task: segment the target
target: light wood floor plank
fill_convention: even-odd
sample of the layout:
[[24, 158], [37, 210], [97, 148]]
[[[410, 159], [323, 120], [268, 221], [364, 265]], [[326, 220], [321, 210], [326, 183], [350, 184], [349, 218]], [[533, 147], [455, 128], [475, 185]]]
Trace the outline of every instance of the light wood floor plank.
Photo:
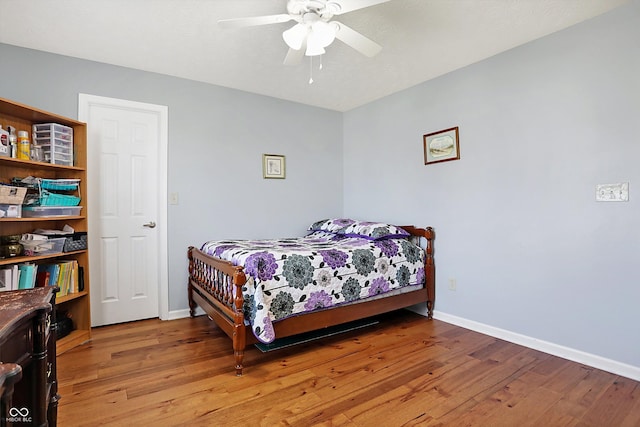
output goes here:
[[593, 427], [612, 426], [637, 427], [640, 423], [640, 386], [638, 382], [435, 320], [430, 320], [405, 310], [381, 317], [378, 325], [290, 348], [264, 353], [251, 346], [245, 353], [245, 376], [236, 377], [230, 339], [205, 317], [163, 322], [155, 319], [93, 329], [93, 342], [64, 353], [58, 359], [59, 391], [62, 397], [58, 413], [58, 426], [138, 426], [309, 426], [313, 425], [358, 427], [417, 426], [560, 426]]

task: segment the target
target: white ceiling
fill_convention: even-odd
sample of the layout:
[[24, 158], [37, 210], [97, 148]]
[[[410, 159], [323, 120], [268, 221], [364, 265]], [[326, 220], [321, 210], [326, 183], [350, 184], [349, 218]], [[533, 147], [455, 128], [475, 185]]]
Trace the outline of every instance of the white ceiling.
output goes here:
[[394, 0], [335, 17], [340, 21], [383, 46], [383, 50], [375, 58], [367, 58], [336, 39], [322, 58], [323, 70], [313, 70], [314, 84], [308, 84], [311, 67], [307, 57], [300, 65], [286, 66], [282, 64], [288, 49], [280, 34], [294, 22], [238, 29], [220, 29], [216, 20], [242, 17], [286, 13], [286, 0], [0, 0], [0, 42], [8, 44], [200, 81], [339, 111], [346, 111], [601, 14], [629, 0]]

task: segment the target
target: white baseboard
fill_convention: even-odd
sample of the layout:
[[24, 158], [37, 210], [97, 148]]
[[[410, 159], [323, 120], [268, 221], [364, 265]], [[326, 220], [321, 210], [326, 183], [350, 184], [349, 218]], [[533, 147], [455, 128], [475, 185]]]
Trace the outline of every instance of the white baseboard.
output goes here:
[[[160, 319], [162, 320], [173, 320], [180, 319], [188, 317], [190, 317], [190, 310], [188, 309], [184, 309], [180, 310], [169, 311], [168, 314], [169, 315], [165, 318]], [[198, 306], [196, 309], [196, 316], [204, 315], [206, 313]]]
[[[636, 381], [640, 381], [640, 367], [634, 366], [560, 345], [516, 333], [438, 311], [434, 311], [433, 317], [438, 320], [511, 342], [520, 345], [589, 366], [632, 379]], [[421, 314], [427, 314], [417, 310], [411, 310]]]
[[[527, 336], [467, 319], [445, 313], [436, 310], [433, 315], [435, 319], [497, 338], [569, 360], [629, 378], [640, 382], [640, 367], [634, 366], [560, 345]], [[162, 320], [172, 320], [184, 318], [191, 316], [188, 309], [169, 311], [169, 317]], [[408, 309], [426, 317], [426, 308], [420, 305]], [[197, 316], [206, 314], [201, 308], [197, 307], [196, 312]]]

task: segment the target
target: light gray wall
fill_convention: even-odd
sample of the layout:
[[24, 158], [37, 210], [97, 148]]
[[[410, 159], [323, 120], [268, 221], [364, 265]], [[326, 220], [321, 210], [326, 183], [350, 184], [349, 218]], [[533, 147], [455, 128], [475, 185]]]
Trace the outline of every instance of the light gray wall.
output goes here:
[[[344, 114], [344, 215], [436, 227], [437, 311], [640, 367], [640, 339], [637, 317], [640, 294], [640, 24], [640, 2], [636, 1], [608, 14]], [[422, 135], [459, 125], [461, 160], [424, 166]], [[625, 203], [595, 202], [595, 184], [630, 182], [630, 201]], [[449, 279], [457, 279], [457, 292], [448, 290]]]
[[[200, 83], [43, 53], [0, 44], [0, 96], [76, 118], [78, 92], [169, 105], [169, 192], [180, 192], [180, 206], [169, 206], [170, 309], [185, 309], [186, 247], [209, 238], [249, 238], [300, 235], [310, 219], [344, 215], [436, 227], [437, 310], [640, 367], [640, 350], [635, 316], [640, 295], [640, 231], [637, 186], [639, 179], [640, 56], [639, 1], [609, 14], [355, 110], [341, 114]], [[462, 160], [423, 166], [422, 134], [459, 125]], [[595, 184], [630, 181], [631, 200], [624, 204], [594, 202]], [[266, 152], [287, 154], [287, 180], [261, 180], [260, 155]], [[232, 161], [245, 165], [246, 172], [229, 179]], [[457, 279], [457, 292], [446, 289], [449, 278]], [[279, 207], [268, 203], [277, 197], [287, 202]]]
[[[339, 113], [192, 81], [66, 57], [0, 44], [0, 96], [76, 119], [78, 112], [78, 92], [169, 106], [168, 192], [179, 192], [179, 205], [168, 206], [169, 278], [170, 311], [188, 308], [186, 295], [187, 247], [214, 238], [264, 238], [302, 235], [312, 221], [342, 214], [342, 117]], [[282, 154], [286, 156], [286, 180], [265, 180], [262, 176], [262, 153]]]

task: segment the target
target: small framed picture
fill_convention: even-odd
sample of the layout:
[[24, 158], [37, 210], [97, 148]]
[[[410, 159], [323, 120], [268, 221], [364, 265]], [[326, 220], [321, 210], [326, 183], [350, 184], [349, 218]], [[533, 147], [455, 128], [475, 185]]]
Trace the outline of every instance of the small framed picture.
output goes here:
[[285, 155], [263, 154], [263, 178], [268, 179], [285, 179]]
[[458, 126], [453, 128], [447, 129], [423, 135], [424, 155], [425, 165], [435, 163], [460, 159], [459, 138]]

